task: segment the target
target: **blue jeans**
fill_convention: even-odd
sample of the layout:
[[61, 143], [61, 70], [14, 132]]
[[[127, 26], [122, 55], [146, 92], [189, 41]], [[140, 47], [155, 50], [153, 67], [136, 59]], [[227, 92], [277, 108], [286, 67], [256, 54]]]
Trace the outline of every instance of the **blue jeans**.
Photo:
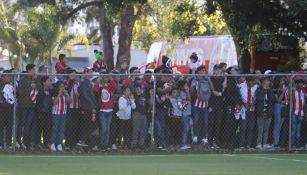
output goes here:
[[292, 116], [292, 131], [291, 136], [292, 146], [298, 147], [300, 146], [301, 132], [301, 127], [303, 120], [303, 116], [299, 116], [294, 114]]
[[187, 141], [190, 128], [190, 117], [192, 116], [188, 115], [183, 115], [181, 120], [182, 124], [182, 135], [181, 142], [182, 146], [183, 146], [187, 145]]
[[166, 146], [168, 142], [167, 138], [168, 130], [166, 123], [166, 119], [168, 116], [168, 110], [166, 109], [156, 109], [156, 113], [154, 122], [155, 124], [158, 139], [157, 140], [157, 144], [160, 146]]
[[112, 111], [110, 112], [105, 112], [101, 111], [99, 114], [100, 119], [101, 131], [101, 145], [104, 146], [108, 146], [109, 142], [110, 130], [111, 122], [113, 113]]
[[17, 140], [20, 144], [21, 142], [21, 137], [23, 137], [23, 144], [27, 145], [25, 146], [30, 146], [30, 139], [32, 122], [34, 115], [34, 108], [22, 108], [20, 109], [21, 115], [19, 115], [18, 122]]
[[66, 115], [53, 115], [52, 118], [52, 129], [51, 140], [51, 144], [53, 144], [57, 145], [62, 144], [62, 140], [64, 139], [65, 126], [66, 122]]
[[[194, 107], [193, 113], [194, 111], [193, 127], [194, 133], [194, 137], [198, 137], [200, 132], [201, 127], [202, 129], [203, 135], [206, 139], [207, 138], [208, 126], [208, 108], [202, 108]], [[205, 126], [200, 126], [201, 124], [201, 120], [203, 117], [204, 125]]]
[[274, 145], [278, 145], [279, 144], [280, 134], [281, 128], [285, 119], [282, 115], [281, 111], [284, 106], [285, 108], [285, 105], [279, 104], [275, 104], [274, 107], [274, 129], [273, 133], [274, 139]]
[[255, 131], [255, 126], [256, 120], [255, 116], [254, 111], [246, 111], [246, 118], [244, 121], [242, 118], [240, 125], [240, 147], [246, 147], [244, 146], [253, 147], [253, 142], [254, 136], [253, 138]]

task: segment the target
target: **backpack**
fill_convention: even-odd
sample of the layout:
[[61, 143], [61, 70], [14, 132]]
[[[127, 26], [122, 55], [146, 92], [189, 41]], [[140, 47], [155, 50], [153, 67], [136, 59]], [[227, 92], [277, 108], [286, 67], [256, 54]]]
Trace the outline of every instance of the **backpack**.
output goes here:
[[199, 83], [198, 84], [196, 88], [198, 89], [196, 89], [197, 91], [197, 98], [202, 101], [209, 101], [211, 94], [211, 92], [208, 80], [201, 80], [197, 82]]

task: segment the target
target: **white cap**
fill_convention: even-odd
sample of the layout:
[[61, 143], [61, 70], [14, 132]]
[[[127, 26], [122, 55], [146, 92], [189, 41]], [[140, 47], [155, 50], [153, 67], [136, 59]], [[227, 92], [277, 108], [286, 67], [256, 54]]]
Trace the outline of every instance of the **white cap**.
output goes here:
[[271, 70], [267, 70], [263, 73], [266, 75], [270, 74], [271, 73], [273, 72]]

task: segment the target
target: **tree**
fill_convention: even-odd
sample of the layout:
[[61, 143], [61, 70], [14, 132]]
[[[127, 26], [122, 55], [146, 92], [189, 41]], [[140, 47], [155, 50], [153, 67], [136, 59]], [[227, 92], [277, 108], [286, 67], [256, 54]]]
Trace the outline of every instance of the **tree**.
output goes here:
[[[233, 1], [225, 0], [206, 0], [209, 14], [213, 13], [218, 10], [221, 10], [230, 32], [234, 39], [237, 48], [238, 56], [246, 55], [246, 50], [252, 46], [258, 34], [280, 34], [284, 33], [287, 35], [292, 35], [298, 37], [306, 37], [307, 22], [305, 17], [307, 16], [307, 3], [303, 0], [269, 0], [271, 1], [263, 0], [231, 0]], [[249, 67], [249, 65], [244, 65], [244, 67]], [[240, 60], [244, 60], [243, 56]]]
[[11, 65], [15, 67], [19, 67], [18, 63], [18, 59], [14, 59], [14, 55], [19, 55], [17, 56], [22, 57], [24, 53], [24, 46], [22, 42], [21, 41], [20, 34], [20, 30], [18, 29], [18, 25], [16, 21], [14, 16], [15, 14], [15, 9], [11, 7], [7, 8], [9, 6], [7, 2], [5, 3], [0, 4], [0, 42], [4, 48], [8, 49], [10, 51], [9, 54], [9, 58]]
[[[20, 8], [16, 5], [6, 9], [3, 4], [0, 9], [1, 28], [0, 35], [0, 41], [5, 44], [12, 53], [11, 56], [15, 55], [19, 56], [19, 63], [23, 60], [27, 63], [38, 63], [41, 61], [48, 60], [47, 63], [50, 71], [51, 70], [52, 60], [52, 54], [64, 48], [68, 48], [68, 44], [77, 43], [75, 42], [87, 44], [87, 39], [79, 34], [66, 34], [63, 30], [64, 27], [61, 23], [59, 14], [60, 10], [58, 6], [45, 4], [34, 7], [26, 8]], [[12, 64], [12, 66], [21, 68], [21, 65]]]
[[179, 1], [173, 0], [169, 0], [167, 1], [149, 1], [145, 7], [144, 6], [146, 13], [136, 23], [134, 33], [134, 45], [139, 46], [148, 50], [152, 42], [164, 40], [165, 41], [173, 41], [179, 38], [185, 39], [191, 36], [196, 36], [218, 34], [228, 34], [228, 30], [226, 24], [223, 19], [220, 11], [216, 11], [216, 12], [209, 15], [206, 13], [206, 9], [204, 5], [196, 3], [196, 1], [186, 0]]

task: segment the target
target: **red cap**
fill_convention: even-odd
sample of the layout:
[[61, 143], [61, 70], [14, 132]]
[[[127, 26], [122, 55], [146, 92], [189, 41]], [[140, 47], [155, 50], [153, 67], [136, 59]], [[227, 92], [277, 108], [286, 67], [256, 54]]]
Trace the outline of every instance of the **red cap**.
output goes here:
[[92, 69], [88, 67], [87, 67], [83, 69], [83, 72], [86, 74], [91, 73]]
[[304, 74], [305, 73], [304, 70], [300, 70], [295, 73], [297, 74]]

